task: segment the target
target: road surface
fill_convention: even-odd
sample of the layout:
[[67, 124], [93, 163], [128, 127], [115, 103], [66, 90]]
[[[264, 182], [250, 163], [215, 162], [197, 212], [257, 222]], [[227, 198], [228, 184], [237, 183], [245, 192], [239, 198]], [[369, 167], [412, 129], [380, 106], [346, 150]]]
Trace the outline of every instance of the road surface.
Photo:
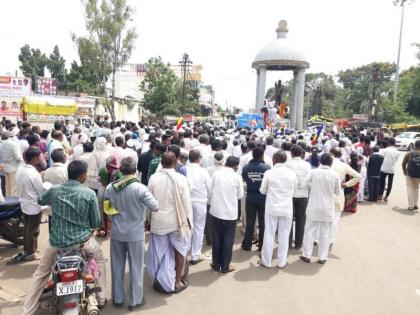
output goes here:
[[[190, 266], [189, 288], [178, 295], [164, 295], [154, 292], [151, 288], [151, 282], [145, 272], [145, 305], [133, 314], [219, 314], [318, 314], [322, 315], [335, 314], [411, 314], [420, 315], [420, 213], [406, 210], [407, 206], [405, 179], [400, 168], [402, 157], [401, 153], [393, 190], [388, 203], [381, 202], [377, 204], [365, 203], [359, 204], [357, 214], [344, 214], [339, 226], [338, 236], [328, 261], [325, 265], [302, 263], [298, 258], [299, 254], [296, 250], [289, 253], [289, 266], [281, 271], [275, 267], [268, 269], [257, 266], [258, 253], [255, 249], [251, 252], [245, 252], [240, 249], [242, 238], [238, 228], [236, 236], [233, 261], [237, 268], [236, 272], [224, 275], [215, 273], [209, 268], [209, 259], [195, 266]], [[3, 260], [0, 264], [0, 315], [20, 314], [25, 293], [37, 264], [33, 262], [8, 267]], [[8, 243], [0, 241], [0, 254], [8, 258], [17, 253], [17, 249], [9, 247]], [[129, 314], [127, 308], [117, 309], [109, 305], [100, 314]], [[41, 250], [47, 239], [47, 225], [43, 223], [40, 240]], [[103, 241], [103, 250], [109, 257], [109, 241]], [[110, 297], [110, 264], [108, 263], [108, 281], [107, 296]], [[210, 255], [210, 249], [205, 247], [205, 254]]]

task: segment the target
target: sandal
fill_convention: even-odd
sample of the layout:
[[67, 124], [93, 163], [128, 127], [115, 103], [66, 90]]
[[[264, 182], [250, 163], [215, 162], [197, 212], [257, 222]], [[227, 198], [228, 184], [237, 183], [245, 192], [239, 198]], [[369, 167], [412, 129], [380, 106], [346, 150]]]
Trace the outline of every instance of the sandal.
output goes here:
[[224, 271], [222, 269], [222, 273], [228, 273], [232, 272], [236, 270], [235, 265], [234, 267], [231, 263], [229, 266], [229, 269]]
[[180, 287], [176, 288], [175, 289], [173, 293], [175, 294], [178, 294], [183, 291], [187, 288], [189, 284], [188, 281], [184, 280], [180, 280], [182, 281], [180, 282], [184, 284]]
[[20, 263], [25, 261], [25, 257], [24, 253], [20, 253], [18, 254], [8, 261], [7, 260], [6, 265], [12, 265]]
[[30, 261], [41, 260], [42, 256], [36, 253], [35, 253], [31, 255], [25, 255], [24, 260], [26, 261]]
[[259, 266], [267, 268], [271, 268], [267, 266], [262, 263], [262, 260], [258, 260], [257, 263]]

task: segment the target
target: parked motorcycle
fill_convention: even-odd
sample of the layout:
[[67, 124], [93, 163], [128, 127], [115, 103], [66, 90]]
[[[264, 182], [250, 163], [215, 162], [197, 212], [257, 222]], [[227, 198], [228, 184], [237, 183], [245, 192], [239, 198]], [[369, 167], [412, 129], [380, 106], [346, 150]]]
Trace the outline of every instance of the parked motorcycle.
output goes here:
[[48, 282], [40, 301], [40, 309], [48, 310], [48, 313], [71, 315], [98, 315], [99, 311], [95, 293], [100, 292], [101, 288], [95, 286], [94, 279], [94, 275], [88, 272], [91, 272], [89, 264], [92, 264], [91, 257], [88, 258], [84, 252], [76, 247], [63, 250], [56, 253], [56, 261], [53, 267], [51, 278]]
[[4, 202], [0, 204], [0, 238], [10, 242], [16, 245], [23, 245], [23, 238], [24, 222], [20, 204], [18, 197], [6, 197]]

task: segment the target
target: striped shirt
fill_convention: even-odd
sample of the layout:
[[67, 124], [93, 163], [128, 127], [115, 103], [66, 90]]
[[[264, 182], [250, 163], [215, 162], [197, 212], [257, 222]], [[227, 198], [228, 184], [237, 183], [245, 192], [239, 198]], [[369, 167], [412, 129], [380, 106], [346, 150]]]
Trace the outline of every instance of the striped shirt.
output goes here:
[[93, 191], [77, 181], [70, 180], [61, 185], [55, 186], [40, 196], [38, 202], [41, 205], [49, 205], [52, 209], [52, 217], [50, 237], [50, 244], [54, 247], [62, 248], [72, 246], [83, 243], [88, 238], [91, 233], [92, 229], [100, 227], [101, 221], [100, 213], [97, 198]]

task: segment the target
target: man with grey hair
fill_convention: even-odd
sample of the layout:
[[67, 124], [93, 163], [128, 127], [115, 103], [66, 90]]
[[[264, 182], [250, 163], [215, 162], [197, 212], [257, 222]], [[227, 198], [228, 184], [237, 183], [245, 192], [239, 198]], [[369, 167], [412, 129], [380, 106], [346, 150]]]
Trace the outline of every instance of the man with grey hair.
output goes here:
[[107, 185], [104, 195], [105, 200], [109, 200], [118, 213], [112, 216], [112, 222], [111, 243], [110, 247], [111, 255], [112, 285], [112, 298], [113, 302], [116, 307], [122, 307], [124, 302], [124, 279], [126, 260], [127, 255], [130, 272], [130, 282], [129, 309], [132, 310], [143, 304], [143, 272], [144, 250], [144, 228], [145, 206], [152, 211], [158, 211], [158, 205], [156, 200], [144, 185], [139, 182], [135, 175], [137, 170], [137, 161], [131, 157], [126, 157], [121, 160], [120, 170], [123, 174], [123, 178]]

